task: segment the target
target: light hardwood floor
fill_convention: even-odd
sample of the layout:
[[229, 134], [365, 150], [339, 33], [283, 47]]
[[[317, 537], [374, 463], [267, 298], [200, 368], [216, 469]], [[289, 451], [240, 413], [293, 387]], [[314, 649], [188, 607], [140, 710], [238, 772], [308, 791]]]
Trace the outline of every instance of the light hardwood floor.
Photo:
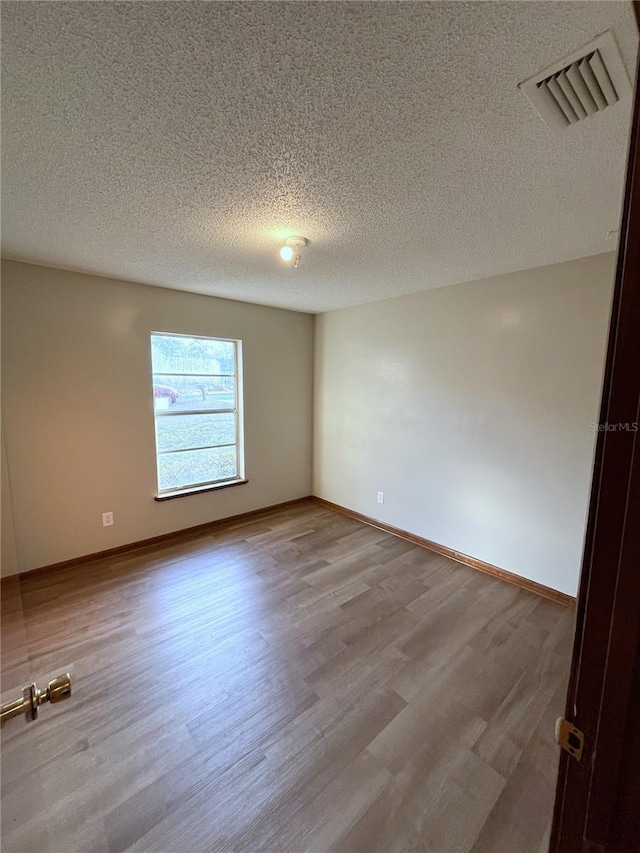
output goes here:
[[75, 679], [71, 701], [43, 709], [34, 725], [15, 721], [2, 728], [2, 853], [177, 851], [224, 853], [395, 853], [543, 853], [551, 819], [557, 761], [552, 725], [562, 710], [571, 649], [573, 611], [309, 502], [167, 545], [9, 585], [3, 598], [3, 700], [30, 679], [43, 680], [69, 668]]

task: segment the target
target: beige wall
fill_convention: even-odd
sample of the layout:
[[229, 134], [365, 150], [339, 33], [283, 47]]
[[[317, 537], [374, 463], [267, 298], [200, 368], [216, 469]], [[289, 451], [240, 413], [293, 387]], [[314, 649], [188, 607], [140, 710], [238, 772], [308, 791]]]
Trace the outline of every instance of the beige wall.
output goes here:
[[[313, 316], [6, 261], [3, 265], [2, 321], [3, 427], [12, 498], [19, 572], [310, 494], [311, 490], [311, 407]], [[246, 471], [249, 484], [160, 503], [153, 500], [156, 489], [153, 410], [150, 389], [150, 335], [151, 330], [242, 339], [245, 371]], [[101, 512], [114, 511], [114, 527], [102, 528]]]
[[1, 543], [0, 556], [1, 576], [7, 576], [19, 572], [17, 558], [15, 536], [10, 488], [4, 443], [4, 433], [0, 436], [1, 476]]
[[[612, 253], [324, 314], [317, 318], [315, 356], [314, 494], [569, 594], [576, 593], [596, 435], [589, 424], [597, 420], [615, 260]], [[385, 505], [376, 504], [376, 491], [385, 491]]]
[[[309, 494], [311, 447], [312, 316], [3, 261], [3, 487], [2, 574], [10, 574]], [[314, 493], [567, 593], [576, 593], [595, 435], [588, 425], [596, 421], [615, 257], [609, 254], [320, 315], [316, 320]], [[156, 489], [148, 337], [151, 330], [234, 337], [244, 340], [247, 485], [161, 503], [152, 500]], [[115, 527], [101, 528], [101, 512], [114, 510]], [[376, 504], [376, 490], [385, 490], [385, 505]]]

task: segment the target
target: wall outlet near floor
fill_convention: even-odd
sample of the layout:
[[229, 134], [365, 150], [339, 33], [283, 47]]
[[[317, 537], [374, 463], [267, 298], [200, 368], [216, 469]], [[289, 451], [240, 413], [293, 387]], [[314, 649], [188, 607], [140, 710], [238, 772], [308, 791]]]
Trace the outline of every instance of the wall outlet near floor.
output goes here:
[[382, 491], [378, 491], [377, 494], [377, 503], [379, 504], [383, 504], [384, 502], [384, 492]]
[[107, 512], [102, 512], [102, 521], [103, 527], [113, 526], [114, 522], [113, 513], [114, 512], [111, 511]]

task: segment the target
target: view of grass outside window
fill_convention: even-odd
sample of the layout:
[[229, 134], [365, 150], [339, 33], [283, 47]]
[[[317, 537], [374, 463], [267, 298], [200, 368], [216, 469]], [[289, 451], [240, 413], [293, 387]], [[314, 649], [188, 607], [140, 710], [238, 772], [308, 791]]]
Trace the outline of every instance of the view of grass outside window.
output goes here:
[[159, 494], [227, 482], [242, 478], [242, 443], [240, 361], [240, 341], [158, 333], [151, 333], [151, 343], [158, 482]]

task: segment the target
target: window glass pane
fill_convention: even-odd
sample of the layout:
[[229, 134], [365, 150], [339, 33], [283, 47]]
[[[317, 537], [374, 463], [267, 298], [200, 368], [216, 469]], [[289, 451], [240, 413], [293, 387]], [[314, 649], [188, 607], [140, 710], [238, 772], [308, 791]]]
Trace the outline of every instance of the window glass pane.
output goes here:
[[154, 404], [156, 412], [169, 411], [184, 411], [230, 409], [235, 408], [235, 377], [187, 376], [176, 376], [153, 373], [153, 388]]
[[239, 406], [237, 380], [238, 341], [154, 333], [151, 337], [152, 373], [159, 491], [163, 492], [234, 479], [241, 475], [242, 437], [237, 435]]
[[222, 414], [191, 415], [164, 417], [158, 417], [156, 423], [157, 447], [158, 453], [175, 450], [209, 447], [224, 444], [234, 444], [236, 440], [236, 416], [232, 412]]
[[237, 459], [235, 446], [206, 450], [184, 451], [158, 456], [158, 471], [159, 487], [160, 491], [236, 477], [238, 475], [237, 468]]
[[235, 341], [230, 341], [163, 335], [151, 335], [152, 353], [152, 367], [154, 373], [213, 374], [233, 375], [235, 360]]

